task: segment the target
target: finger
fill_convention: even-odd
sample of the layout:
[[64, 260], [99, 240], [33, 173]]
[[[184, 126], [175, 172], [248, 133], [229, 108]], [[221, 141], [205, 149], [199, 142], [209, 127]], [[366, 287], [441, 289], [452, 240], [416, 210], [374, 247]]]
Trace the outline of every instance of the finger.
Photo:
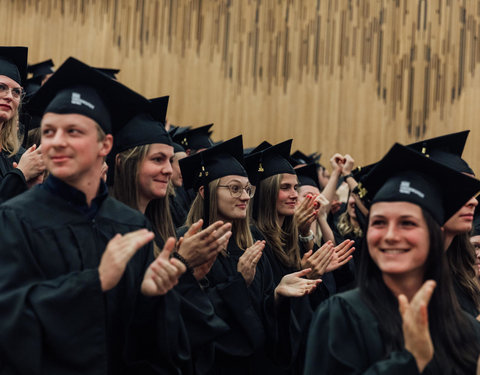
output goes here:
[[[313, 252], [313, 250], [311, 250], [307, 251], [304, 255], [303, 254], [302, 261], [305, 261], [309, 259]], [[318, 250], [317, 251], [318, 253]]]
[[305, 276], [313, 270], [311, 268], [307, 268], [302, 270], [289, 274], [291, 275], [300, 278]]
[[170, 258], [169, 261], [176, 269], [177, 270], [177, 274], [180, 275], [186, 272], [186, 267], [184, 263], [183, 263], [179, 260], [175, 258]]
[[354, 241], [349, 240], [345, 240], [335, 248], [335, 252], [337, 253], [341, 253], [342, 251], [346, 251], [347, 248], [348, 250], [348, 246], [352, 246], [354, 243]]
[[17, 168], [18, 167], [18, 163], [17, 162], [13, 162], [13, 164], [12, 162], [13, 168]]
[[201, 219], [199, 220], [190, 226], [190, 227], [185, 234], [185, 237], [189, 237], [194, 235], [197, 234], [202, 227], [203, 223], [203, 219]]
[[346, 262], [349, 257], [351, 260], [351, 254], [355, 251], [355, 247], [352, 247], [349, 251], [344, 254], [340, 256], [339, 257], [337, 253], [339, 263]]
[[206, 228], [199, 233], [200, 236], [205, 239], [211, 236], [216, 230], [220, 228], [224, 225], [222, 221], [217, 221]]
[[117, 238], [116, 241], [118, 247], [117, 251], [123, 255], [125, 259], [130, 259], [135, 253], [138, 250], [144, 246], [148, 243], [154, 238], [154, 234], [146, 229], [141, 229], [136, 231], [128, 233]]
[[176, 241], [174, 237], [169, 237], [165, 243], [165, 244], [163, 248], [158, 257], [159, 258], [164, 260], [168, 260], [170, 257], [175, 248], [175, 243]]
[[434, 290], [436, 286], [436, 282], [433, 280], [427, 280], [422, 286], [420, 289], [414, 297], [412, 302], [416, 305], [417, 304], [419, 304], [427, 306], [430, 300]]

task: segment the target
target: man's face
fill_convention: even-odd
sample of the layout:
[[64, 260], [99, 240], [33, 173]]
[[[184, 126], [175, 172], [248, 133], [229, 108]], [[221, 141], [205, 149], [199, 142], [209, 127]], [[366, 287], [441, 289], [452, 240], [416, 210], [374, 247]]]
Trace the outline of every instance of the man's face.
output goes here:
[[43, 116], [41, 127], [42, 138], [41, 142], [42, 146], [42, 153], [46, 167], [51, 174], [69, 184], [75, 186], [85, 181], [85, 178], [89, 178], [99, 176], [104, 156], [106, 156], [110, 150], [112, 145], [112, 135], [107, 135], [103, 141], [99, 141], [98, 136], [97, 125], [95, 121], [83, 115], [77, 114], [64, 114], [48, 113]]

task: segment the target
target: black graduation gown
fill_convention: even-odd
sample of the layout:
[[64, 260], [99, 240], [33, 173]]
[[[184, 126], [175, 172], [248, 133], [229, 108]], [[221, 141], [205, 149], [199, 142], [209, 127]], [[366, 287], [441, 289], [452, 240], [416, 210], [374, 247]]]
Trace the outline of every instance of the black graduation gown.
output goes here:
[[455, 277], [452, 277], [454, 290], [456, 296], [460, 306], [465, 312], [469, 314], [475, 318], [480, 314], [480, 312], [476, 306], [475, 303]]
[[0, 226], [3, 232], [0, 247], [0, 332], [0, 373], [37, 374], [173, 374], [189, 371], [189, 346], [182, 321], [179, 317], [180, 302], [172, 292], [160, 297], [148, 298], [140, 294], [140, 286], [146, 269], [153, 259], [152, 244], [140, 249], [129, 262], [118, 285], [106, 293], [102, 292], [98, 272], [98, 266], [107, 243], [114, 235], [148, 227], [148, 223], [142, 214], [109, 197], [105, 198], [94, 218], [90, 220], [63, 199], [38, 186], [0, 206]]
[[175, 228], [181, 228], [185, 223], [188, 213], [189, 206], [186, 205], [186, 200], [181, 197], [181, 194], [185, 194], [185, 190], [181, 187], [175, 189], [175, 195], [169, 195], [169, 205], [172, 218]]
[[[412, 354], [406, 350], [394, 351], [385, 356], [385, 346], [378, 327], [378, 321], [361, 297], [359, 288], [333, 296], [319, 306], [312, 321], [309, 334], [305, 365], [305, 375], [333, 374], [337, 375], [356, 374], [363, 374], [414, 375], [419, 373], [415, 360]], [[421, 374], [443, 374], [441, 370], [434, 359], [427, 366]]]
[[3, 150], [0, 153], [0, 203], [4, 202], [9, 199], [14, 197], [24, 192], [28, 189], [23, 173], [18, 169], [13, 167], [13, 162], [18, 162], [25, 151], [22, 147], [17, 154], [11, 157]]
[[[265, 363], [264, 371], [269, 372], [274, 372], [278, 374], [301, 374], [303, 370], [303, 360], [307, 335], [313, 312], [319, 304], [329, 296], [328, 290], [322, 282], [313, 293], [305, 297], [291, 299], [292, 319], [296, 321], [296, 331], [292, 331], [290, 335], [292, 352], [290, 353], [293, 363], [286, 367], [281, 367], [273, 366], [269, 363]], [[278, 285], [283, 277], [288, 274], [299, 271], [297, 269], [284, 265], [276, 256], [270, 246], [266, 243], [263, 256], [267, 257], [272, 269], [275, 284]], [[252, 225], [251, 229], [254, 240], [265, 240], [259, 229]]]

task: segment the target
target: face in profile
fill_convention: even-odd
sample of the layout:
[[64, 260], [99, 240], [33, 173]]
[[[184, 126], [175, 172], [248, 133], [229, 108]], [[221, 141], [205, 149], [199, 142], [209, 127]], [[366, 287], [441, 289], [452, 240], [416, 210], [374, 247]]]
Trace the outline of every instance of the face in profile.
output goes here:
[[384, 275], [423, 277], [430, 244], [428, 228], [421, 209], [418, 205], [407, 202], [378, 202], [371, 205], [367, 237], [369, 254]]
[[175, 187], [179, 187], [183, 185], [183, 180], [181, 171], [179, 163], [179, 161], [187, 156], [188, 155], [184, 152], [176, 152], [173, 157], [172, 162], [172, 174], [171, 179], [172, 183]]
[[475, 249], [475, 259], [476, 257], [475, 265], [475, 269], [477, 277], [478, 278], [480, 278], [480, 235], [478, 235], [470, 237], [470, 242], [471, 242]]
[[247, 177], [235, 175], [228, 176], [221, 177], [217, 188], [216, 194], [218, 209], [218, 214], [219, 218], [228, 221], [241, 219], [245, 219], [247, 215], [247, 207], [253, 193], [254, 189], [250, 184]]
[[475, 208], [478, 204], [477, 198], [472, 198], [446, 222], [443, 227], [445, 231], [450, 234], [456, 235], [470, 232], [472, 228], [473, 221]]
[[173, 157], [173, 147], [165, 144], [158, 144], [151, 144], [144, 160], [141, 162], [138, 173], [138, 186], [141, 199], [148, 201], [166, 196], [168, 184], [172, 174], [172, 169], [171, 160]]

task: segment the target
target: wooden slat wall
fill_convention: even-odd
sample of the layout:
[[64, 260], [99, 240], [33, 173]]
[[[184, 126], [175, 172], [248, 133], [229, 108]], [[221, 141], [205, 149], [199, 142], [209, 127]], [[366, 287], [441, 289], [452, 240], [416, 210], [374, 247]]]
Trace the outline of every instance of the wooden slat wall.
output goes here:
[[293, 136], [294, 146], [308, 152], [323, 152], [324, 163], [333, 152], [351, 153], [360, 164], [374, 162], [396, 141], [403, 143], [465, 129], [472, 129], [464, 156], [480, 172], [480, 149], [474, 146], [480, 143], [479, 111], [480, 89], [479, 74], [475, 75], [480, 61], [480, 2], [476, 0], [302, 0], [0, 0], [1, 45], [29, 45], [31, 63], [52, 57], [57, 64], [72, 55], [92, 65], [121, 68], [120, 80], [148, 97], [170, 94], [169, 120], [178, 125], [199, 125], [215, 122], [214, 140], [224, 139], [242, 133], [247, 146], [252, 146], [265, 139], [275, 143]]

